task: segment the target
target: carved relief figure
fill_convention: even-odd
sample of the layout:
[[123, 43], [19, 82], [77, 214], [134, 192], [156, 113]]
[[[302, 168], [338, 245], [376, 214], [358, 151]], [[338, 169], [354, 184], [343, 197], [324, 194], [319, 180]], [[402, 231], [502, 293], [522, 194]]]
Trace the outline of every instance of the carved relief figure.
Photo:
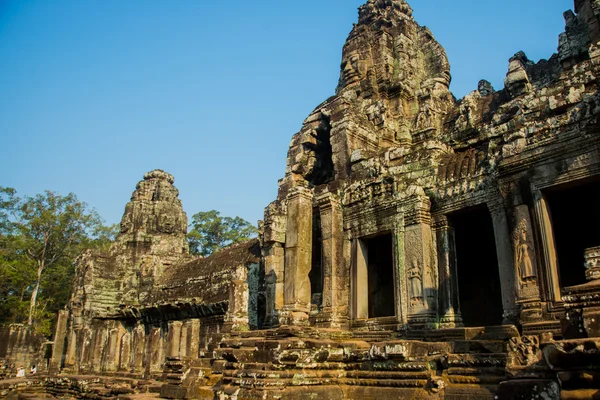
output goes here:
[[522, 221], [519, 225], [517, 242], [516, 245], [516, 264], [522, 284], [525, 285], [530, 281], [535, 280], [536, 276], [535, 269], [532, 260], [531, 253], [531, 249], [528, 243], [525, 221]]
[[509, 362], [512, 366], [528, 366], [537, 364], [542, 358], [542, 354], [540, 348], [540, 341], [538, 336], [523, 336], [521, 337], [516, 337], [509, 340], [509, 356], [508, 358]]
[[422, 275], [421, 271], [416, 262], [413, 262], [412, 267], [408, 271], [408, 276], [410, 283], [410, 299], [411, 306], [423, 304], [422, 281]]
[[358, 82], [363, 78], [365, 73], [363, 64], [360, 59], [360, 55], [358, 51], [354, 50], [348, 53], [344, 58], [342, 62], [342, 70], [340, 84], [340, 88], [348, 86]]
[[426, 269], [426, 280], [425, 284], [426, 288], [426, 294], [429, 305], [433, 304], [435, 300], [435, 290], [437, 278], [436, 272], [433, 266], [426, 266], [425, 271]]

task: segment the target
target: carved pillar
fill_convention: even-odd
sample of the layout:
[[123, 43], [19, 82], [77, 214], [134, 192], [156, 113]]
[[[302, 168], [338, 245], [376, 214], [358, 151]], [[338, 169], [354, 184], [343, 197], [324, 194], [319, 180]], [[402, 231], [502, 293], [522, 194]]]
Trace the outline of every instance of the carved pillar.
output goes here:
[[437, 318], [437, 260], [433, 257], [434, 253], [431, 228], [430, 201], [426, 196], [418, 196], [407, 206], [408, 210], [405, 216], [405, 229], [404, 238], [406, 274], [409, 298], [408, 311], [408, 322], [414, 326], [427, 326], [435, 323]]
[[343, 233], [342, 256], [342, 261], [343, 265], [341, 269], [338, 281], [339, 283], [341, 280], [341, 287], [339, 291], [339, 303], [342, 310], [346, 309], [346, 324], [349, 324], [349, 320], [351, 319], [351, 311], [353, 306], [351, 302], [353, 297], [351, 286], [351, 280], [353, 257], [352, 248], [353, 250], [351, 231], [344, 229]]
[[54, 340], [53, 350], [49, 368], [50, 372], [59, 372], [62, 366], [61, 362], [65, 348], [64, 349], [65, 338], [67, 337], [67, 333], [68, 311], [64, 310], [60, 310], [58, 313], [58, 317], [55, 331]]
[[285, 249], [285, 274], [284, 294], [285, 310], [290, 313], [286, 322], [293, 324], [303, 324], [308, 323], [308, 314], [310, 310], [311, 290], [309, 275], [311, 268], [312, 244], [312, 192], [308, 189], [301, 187], [296, 187], [289, 192], [287, 204], [287, 223]]
[[264, 327], [274, 327], [279, 325], [279, 314], [284, 307], [284, 274], [285, 254], [284, 249], [286, 230], [286, 218], [281, 211], [272, 204], [265, 209], [265, 217], [263, 237], [264, 244], [263, 253], [265, 272], [265, 316]]
[[180, 353], [180, 346], [181, 330], [183, 323], [180, 321], [171, 321], [168, 326], [168, 357], [179, 357]]
[[101, 372], [102, 363], [103, 355], [103, 351], [105, 347], [107, 339], [107, 330], [106, 326], [101, 325], [95, 332], [95, 336], [94, 343], [92, 350], [90, 366], [90, 370], [97, 372]]
[[404, 283], [406, 280], [406, 260], [404, 214], [400, 212], [396, 215], [394, 222], [393, 238], [394, 258], [395, 299], [396, 316], [402, 325], [406, 325], [408, 321], [408, 316], [409, 294], [406, 286]]
[[187, 344], [188, 349], [187, 352], [188, 357], [194, 359], [198, 358], [199, 354], [200, 329], [200, 319], [194, 319], [187, 322], [188, 327]]
[[188, 351], [189, 329], [189, 322], [191, 321], [187, 320], [189, 321], [184, 321], [182, 326], [181, 333], [179, 349], [179, 356], [183, 358], [183, 357], [187, 357], [189, 356]]
[[147, 373], [158, 372], [162, 371], [163, 357], [163, 340], [162, 336], [161, 327], [155, 326], [150, 328], [149, 334], [147, 339], [146, 360], [145, 364]]
[[532, 192], [534, 200], [534, 206], [537, 223], [541, 239], [541, 248], [540, 253], [544, 260], [543, 267], [543, 279], [538, 280], [538, 284], [544, 287], [544, 292], [547, 294], [544, 300], [549, 301], [555, 304], [562, 302], [555, 243], [551, 220], [546, 201], [540, 190], [532, 186]]
[[517, 299], [517, 303], [522, 306], [520, 317], [522, 323], [535, 322], [541, 320], [542, 316], [540, 291], [539, 282], [539, 275], [537, 269], [538, 262], [533, 233], [532, 225], [528, 206], [523, 204], [512, 207], [512, 235], [514, 258], [514, 270]]
[[76, 329], [72, 328], [68, 332], [67, 347], [64, 367], [71, 368], [75, 367], [77, 360], [76, 353], [77, 355], [77, 345], [79, 341], [79, 338], [81, 330], [80, 329], [74, 330]]
[[345, 290], [345, 282], [343, 246], [344, 234], [342, 222], [343, 218], [340, 199], [336, 196], [330, 193], [326, 193], [316, 198], [319, 209], [321, 218], [322, 250], [323, 286], [323, 313], [327, 322], [326, 326], [340, 328], [347, 320], [347, 294]]
[[454, 229], [450, 226], [446, 215], [436, 215], [434, 218], [434, 229], [436, 241], [439, 279], [439, 292], [438, 296], [439, 306], [439, 315], [442, 326], [449, 328], [462, 326], [462, 319], [460, 314], [460, 310], [458, 286]]
[[130, 371], [131, 367], [131, 350], [132, 346], [131, 345], [132, 339], [131, 334], [128, 332], [122, 336], [121, 340], [119, 356], [119, 364], [118, 371]]
[[231, 282], [229, 290], [229, 308], [227, 316], [227, 322], [231, 331], [246, 331], [249, 329], [248, 318], [248, 297], [247, 270], [245, 266], [242, 265], [237, 268], [236, 277]]
[[586, 269], [586, 279], [589, 281], [596, 281], [600, 280], [600, 245], [595, 247], [587, 248], [584, 252], [584, 265]]
[[109, 329], [108, 340], [103, 353], [102, 363], [101, 370], [108, 372], [113, 372], [117, 371], [118, 364], [119, 348], [120, 343], [119, 338], [119, 332], [118, 328]]
[[145, 339], [145, 330], [143, 325], [139, 324], [134, 328], [133, 334], [133, 357], [132, 366], [133, 372], [137, 372], [139, 373], [143, 372], [144, 358]]
[[354, 257], [353, 280], [353, 303], [354, 319], [366, 319], [369, 317], [368, 286], [368, 256], [367, 245], [362, 241], [358, 239], [353, 239], [352, 245]]
[[496, 248], [502, 296], [503, 310], [503, 324], [516, 324], [518, 316], [518, 311], [515, 300], [515, 277], [513, 263], [513, 253], [511, 243], [511, 236], [509, 232], [507, 218], [503, 200], [497, 200], [494, 202], [487, 203], [492, 217]]
[[265, 327], [273, 327], [279, 325], [279, 314], [284, 307], [284, 277], [285, 251], [282, 243], [275, 242], [263, 249], [265, 268], [265, 290], [266, 304]]
[[[64, 367], [72, 369], [80, 367], [78, 366], [80, 358], [78, 356], [81, 352], [81, 347], [82, 345], [81, 340], [83, 324], [83, 319], [81, 314], [81, 310], [77, 307], [73, 307], [71, 311], [71, 325], [67, 334], [68, 336], [65, 363]], [[58, 320], [57, 322], [57, 329], [58, 327]]]
[[94, 337], [91, 330], [87, 326], [82, 330], [81, 337], [81, 346], [80, 361], [77, 370], [86, 372], [90, 370], [91, 361], [93, 356], [94, 341]]

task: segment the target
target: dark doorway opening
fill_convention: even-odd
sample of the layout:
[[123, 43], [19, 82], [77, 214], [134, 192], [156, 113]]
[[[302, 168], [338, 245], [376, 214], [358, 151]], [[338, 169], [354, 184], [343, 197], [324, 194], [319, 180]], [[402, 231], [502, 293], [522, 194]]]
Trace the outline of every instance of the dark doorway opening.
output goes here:
[[368, 292], [368, 308], [369, 318], [386, 317], [395, 315], [395, 307], [393, 261], [393, 254], [392, 235], [388, 233], [365, 240], [367, 249]]
[[320, 212], [318, 208], [313, 208], [312, 235], [312, 245], [311, 270], [309, 274], [309, 278], [311, 285], [311, 303], [319, 308], [322, 304], [323, 280], [322, 255], [322, 243], [321, 220]]
[[309, 182], [315, 186], [328, 183], [334, 179], [335, 175], [333, 160], [333, 152], [330, 140], [331, 128], [329, 117], [322, 115], [319, 125], [315, 130], [313, 135], [315, 138], [315, 144], [311, 144], [305, 143], [304, 145], [313, 150], [316, 160], [313, 172], [306, 177]]
[[484, 205], [451, 214], [449, 220], [455, 231], [455, 241], [459, 298], [461, 313], [465, 326], [490, 326], [502, 324], [503, 309], [502, 304], [502, 296], [493, 225], [490, 213]]
[[548, 190], [545, 194], [551, 218], [556, 250], [559, 276], [561, 287], [567, 287], [586, 283], [584, 261], [584, 249], [600, 245], [600, 232], [598, 228], [600, 221], [600, 181], [596, 180], [562, 186]]

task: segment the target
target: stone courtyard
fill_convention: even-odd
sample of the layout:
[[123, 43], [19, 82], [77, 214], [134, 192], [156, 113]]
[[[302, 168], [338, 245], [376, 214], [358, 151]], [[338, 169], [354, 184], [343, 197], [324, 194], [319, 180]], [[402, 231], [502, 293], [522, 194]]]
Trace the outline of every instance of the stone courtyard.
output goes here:
[[[33, 397], [215, 399], [521, 399], [597, 399], [600, 391], [600, 0], [574, 0], [574, 11], [565, 12], [566, 31], [558, 37], [558, 53], [535, 64], [521, 51], [510, 58], [504, 88], [496, 90], [485, 80], [472, 93], [457, 101], [450, 91], [450, 66], [445, 52], [429, 30], [413, 20], [411, 7], [403, 0], [367, 0], [345, 44], [337, 93], [316, 107], [290, 142], [285, 175], [279, 182], [278, 198], [266, 207], [258, 238], [203, 258], [190, 255], [186, 239], [188, 222], [171, 175], [161, 170], [149, 171], [135, 188], [121, 221], [121, 233], [107, 252], [87, 252], [79, 259], [71, 301], [59, 316], [47, 372], [33, 379], [0, 381], [0, 397], [29, 398]], [[23, 350], [17, 333], [7, 333], [7, 349], [0, 356], [39, 352], [45, 345]]]

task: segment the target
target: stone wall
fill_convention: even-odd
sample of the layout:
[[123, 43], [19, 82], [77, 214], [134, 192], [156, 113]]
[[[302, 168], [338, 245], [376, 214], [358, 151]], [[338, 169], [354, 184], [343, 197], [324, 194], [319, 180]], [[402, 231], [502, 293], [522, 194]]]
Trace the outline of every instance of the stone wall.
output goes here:
[[39, 372], [45, 372], [48, 368], [49, 359], [51, 352], [51, 343], [42, 335], [35, 334], [29, 326], [18, 324], [12, 324], [5, 327], [0, 327], [0, 363], [2, 363], [2, 367], [7, 366], [6, 370], [0, 372], [5, 377], [16, 375], [16, 370], [19, 366], [23, 366], [27, 373], [34, 364]]

